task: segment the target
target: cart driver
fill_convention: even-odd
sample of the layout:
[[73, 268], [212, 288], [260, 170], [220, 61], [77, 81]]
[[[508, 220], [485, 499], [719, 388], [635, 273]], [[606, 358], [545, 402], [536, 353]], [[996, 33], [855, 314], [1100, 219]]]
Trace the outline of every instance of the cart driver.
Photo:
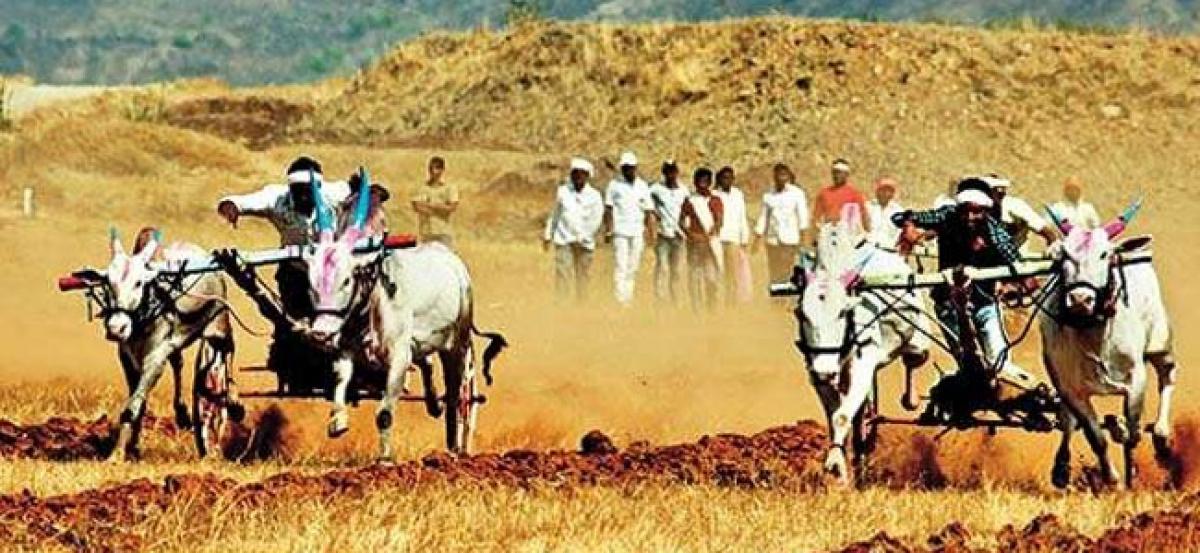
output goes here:
[[[980, 178], [970, 177], [959, 182], [953, 204], [923, 211], [906, 211], [893, 215], [892, 222], [902, 229], [898, 246], [905, 254], [926, 237], [925, 231], [935, 232], [939, 253], [939, 271], [961, 270], [969, 277], [971, 268], [1012, 267], [1020, 260], [1019, 249], [999, 221], [990, 214], [993, 201], [988, 183]], [[1007, 337], [1004, 331], [997, 295], [1001, 285], [991, 280], [966, 283], [968, 313], [976, 329], [987, 378], [1029, 389], [1038, 384], [1032, 376], [1012, 362]], [[959, 320], [949, 283], [932, 290], [937, 316], [952, 350], [958, 351]], [[1028, 291], [1035, 290], [1038, 284], [1035, 278], [1029, 277], [1015, 284], [1002, 285]]]
[[[312, 181], [316, 180], [326, 206], [341, 206], [350, 194], [350, 186], [345, 182], [323, 180], [321, 163], [310, 157], [301, 155], [289, 165], [286, 172], [286, 185], [272, 184], [249, 194], [225, 196], [218, 201], [217, 212], [236, 229], [240, 216], [260, 217], [269, 221], [279, 233], [281, 246], [306, 245], [317, 242], [316, 207]], [[275, 277], [283, 309], [290, 318], [301, 320], [311, 319], [315, 310], [310, 297], [307, 270], [303, 260], [295, 260], [279, 264]], [[283, 339], [291, 337], [286, 329], [276, 326], [274, 334], [274, 342], [270, 354], [271, 360], [279, 362], [277, 347]], [[269, 365], [277, 366], [269, 360]]]

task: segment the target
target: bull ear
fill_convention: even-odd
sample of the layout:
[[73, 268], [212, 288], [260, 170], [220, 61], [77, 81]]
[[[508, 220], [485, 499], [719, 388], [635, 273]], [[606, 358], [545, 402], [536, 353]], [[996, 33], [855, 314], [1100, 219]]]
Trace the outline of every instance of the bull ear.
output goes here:
[[124, 255], [125, 253], [124, 249], [119, 237], [119, 234], [115, 226], [110, 226], [109, 231], [109, 237], [110, 253], [112, 257], [116, 257], [119, 255]]
[[1119, 253], [1124, 254], [1138, 251], [1148, 247], [1152, 241], [1152, 236], [1148, 235], [1141, 235], [1128, 238], [1122, 240], [1116, 245], [1115, 250]]

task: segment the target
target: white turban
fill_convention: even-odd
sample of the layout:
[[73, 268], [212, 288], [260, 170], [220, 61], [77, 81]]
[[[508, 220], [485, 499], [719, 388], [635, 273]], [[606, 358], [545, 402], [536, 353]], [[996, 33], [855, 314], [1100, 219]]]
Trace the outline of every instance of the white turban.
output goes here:
[[314, 178], [319, 181], [323, 180], [323, 177], [321, 173], [316, 171], [296, 171], [287, 175], [287, 180], [288, 184], [299, 184], [301, 183], [306, 184], [311, 183], [311, 179]]
[[622, 153], [619, 160], [619, 166], [638, 166], [638, 160], [635, 154], [631, 151], [627, 151]]
[[956, 194], [955, 199], [958, 204], [972, 204], [989, 208], [993, 206], [993, 200], [989, 195], [980, 190], [974, 189], [966, 189]]
[[576, 157], [572, 159], [570, 163], [570, 169], [572, 172], [578, 170], [586, 172], [589, 176], [593, 176], [594, 172], [593, 165], [585, 159]]

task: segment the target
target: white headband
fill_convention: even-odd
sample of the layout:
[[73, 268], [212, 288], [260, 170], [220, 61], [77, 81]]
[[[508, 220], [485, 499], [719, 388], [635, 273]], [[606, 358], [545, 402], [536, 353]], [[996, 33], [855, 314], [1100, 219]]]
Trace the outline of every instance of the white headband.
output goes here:
[[850, 172], [850, 167], [848, 163], [842, 162], [837, 162], [832, 165], [832, 169], [841, 171]]
[[288, 184], [311, 183], [310, 175], [319, 181], [323, 179], [323, 177], [320, 172], [312, 171], [314, 172], [304, 171], [297, 171], [287, 175], [287, 180]]
[[955, 199], [958, 204], [964, 204], [968, 203], [989, 208], [993, 206], [993, 201], [991, 197], [982, 191], [975, 189], [966, 189], [956, 194]]

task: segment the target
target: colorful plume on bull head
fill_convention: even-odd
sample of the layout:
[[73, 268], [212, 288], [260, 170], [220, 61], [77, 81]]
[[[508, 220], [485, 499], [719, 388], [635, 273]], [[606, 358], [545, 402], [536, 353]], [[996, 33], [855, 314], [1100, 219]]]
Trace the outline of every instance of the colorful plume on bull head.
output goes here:
[[316, 247], [306, 253], [311, 288], [316, 311], [310, 335], [319, 345], [332, 346], [336, 339], [350, 307], [355, 298], [353, 247], [363, 235], [370, 204], [370, 185], [365, 168], [359, 168], [362, 186], [359, 190], [348, 224], [336, 238], [331, 213], [317, 185], [314, 180], [314, 196], [316, 208], [316, 221], [319, 238]]

